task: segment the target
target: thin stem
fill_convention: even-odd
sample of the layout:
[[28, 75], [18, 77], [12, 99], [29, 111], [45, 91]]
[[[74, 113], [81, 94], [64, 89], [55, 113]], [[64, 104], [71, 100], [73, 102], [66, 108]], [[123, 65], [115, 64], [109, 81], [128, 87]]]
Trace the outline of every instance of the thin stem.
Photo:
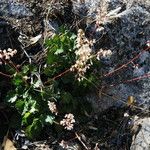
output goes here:
[[143, 52], [149, 50], [150, 48], [150, 47], [146, 47], [148, 48], [144, 49], [138, 54], [133, 58], [126, 63], [116, 69], [115, 70], [108, 73], [102, 76], [107, 77], [113, 74], [126, 67], [131, 63], [140, 57]]
[[146, 78], [149, 78], [150, 77], [150, 73], [146, 73], [148, 74], [145, 74], [141, 76], [127, 80], [121, 82], [117, 84], [113, 84], [109, 86], [111, 87], [116, 86], [120, 84], [133, 82], [136, 81]]
[[86, 150], [90, 150], [89, 149], [83, 141], [82, 141], [80, 136], [75, 132], [76, 137], [81, 143]]
[[8, 63], [16, 70], [17, 74], [19, 71], [15, 64], [11, 61]]
[[1, 58], [3, 62], [11, 67], [12, 67], [17, 71], [15, 72], [19, 72], [19, 70], [18, 69], [12, 61], [9, 62], [5, 60], [2, 58]]
[[0, 72], [0, 75], [2, 75], [9, 78], [12, 78], [13, 75], [9, 75], [2, 72]]
[[61, 77], [70, 72], [70, 69], [68, 69], [63, 72], [57, 75], [51, 79], [45, 82], [44, 85], [47, 84], [52, 81], [57, 79], [57, 78]]

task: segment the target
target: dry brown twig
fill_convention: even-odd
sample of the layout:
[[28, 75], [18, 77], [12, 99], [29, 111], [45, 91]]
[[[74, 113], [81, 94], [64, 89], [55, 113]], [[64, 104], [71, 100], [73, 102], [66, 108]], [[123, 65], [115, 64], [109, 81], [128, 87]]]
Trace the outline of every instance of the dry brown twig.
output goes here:
[[90, 150], [89, 149], [83, 141], [82, 141], [80, 136], [75, 132], [76, 137], [80, 142], [86, 150]]

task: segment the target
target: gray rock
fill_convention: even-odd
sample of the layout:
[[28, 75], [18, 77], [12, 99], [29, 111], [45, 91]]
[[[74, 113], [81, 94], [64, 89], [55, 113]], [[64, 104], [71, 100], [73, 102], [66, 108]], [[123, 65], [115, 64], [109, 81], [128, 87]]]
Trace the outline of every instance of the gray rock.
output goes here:
[[22, 3], [15, 2], [14, 0], [12, 1], [13, 0], [8, 0], [4, 1], [6, 0], [1, 0], [0, 3], [0, 15], [6, 17], [6, 16], [9, 17], [19, 18], [28, 17], [33, 15], [31, 11]]
[[135, 120], [134, 125], [134, 126], [138, 126], [140, 125], [141, 127], [138, 133], [133, 136], [132, 143], [130, 149], [131, 150], [149, 150], [150, 148], [150, 118], [142, 118], [144, 119], [139, 119]]
[[9, 4], [9, 15], [12, 16], [19, 18], [28, 17], [33, 15], [29, 9], [24, 5], [17, 3], [13, 3]]
[[[79, 12], [81, 14], [85, 12], [81, 10], [85, 7], [87, 9], [85, 14], [87, 17], [86, 23], [89, 33], [93, 33], [92, 37], [98, 41], [95, 46], [96, 50], [102, 49], [111, 50], [113, 54], [108, 63], [108, 61], [103, 60], [102, 62], [105, 67], [101, 70], [103, 75], [114, 70], [120, 66], [129, 62], [133, 58], [137, 55], [140, 54], [140, 57], [136, 59], [131, 63], [130, 63], [124, 68], [107, 77], [102, 77], [102, 86], [107, 86], [102, 90], [100, 98], [94, 94], [89, 94], [88, 100], [92, 102], [94, 107], [97, 111], [101, 111], [108, 108], [113, 105], [119, 104], [126, 103], [128, 96], [133, 96], [136, 100], [140, 108], [148, 109], [150, 102], [150, 78], [145, 75], [150, 73], [150, 52], [146, 51], [142, 53], [140, 53], [143, 48], [146, 44], [150, 37], [150, 0], [130, 0], [132, 1], [124, 0], [99, 0], [93, 1], [85, 0], [85, 2], [76, 4], [74, 8], [79, 7], [75, 10], [77, 14]], [[94, 33], [95, 25], [96, 21], [101, 22], [97, 28]], [[101, 16], [98, 18], [97, 16]]]

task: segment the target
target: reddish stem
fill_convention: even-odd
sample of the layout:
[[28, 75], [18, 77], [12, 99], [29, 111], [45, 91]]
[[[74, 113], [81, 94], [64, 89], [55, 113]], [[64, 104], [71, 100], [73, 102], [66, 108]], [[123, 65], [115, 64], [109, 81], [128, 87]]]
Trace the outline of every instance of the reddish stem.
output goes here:
[[44, 84], [48, 84], [50, 81], [55, 80], [60, 77], [68, 73], [69, 71], [70, 73], [70, 69], [68, 69], [63, 72], [57, 75], [51, 79], [45, 82]]
[[0, 75], [2, 75], [9, 78], [12, 78], [12, 75], [9, 75], [2, 72], [0, 72]]
[[146, 47], [148, 48], [142, 50], [142, 51], [129, 61], [125, 64], [124, 64], [113, 71], [110, 72], [102, 76], [107, 77], [111, 75], [122, 69], [126, 67], [131, 63], [140, 57], [141, 54], [145, 51], [149, 50], [150, 48], [150, 47]]
[[18, 74], [19, 71], [15, 64], [11, 61], [11, 62], [8, 63], [9, 65], [13, 67], [16, 71]]
[[146, 73], [148, 74], [145, 74], [141, 76], [131, 79], [124, 81], [124, 83], [127, 83], [139, 80], [150, 77], [150, 73]]
[[148, 74], [145, 74], [141, 76], [127, 80], [121, 82], [117, 84], [114, 84], [110, 85], [112, 88], [112, 86], [116, 86], [120, 84], [133, 82], [136, 81], [146, 78], [149, 78], [150, 77], [150, 73], [146, 73]]
[[9, 62], [1, 58], [3, 62], [11, 67], [12, 67], [17, 71], [15, 72], [19, 72], [19, 71], [15, 64], [11, 61], [9, 61]]

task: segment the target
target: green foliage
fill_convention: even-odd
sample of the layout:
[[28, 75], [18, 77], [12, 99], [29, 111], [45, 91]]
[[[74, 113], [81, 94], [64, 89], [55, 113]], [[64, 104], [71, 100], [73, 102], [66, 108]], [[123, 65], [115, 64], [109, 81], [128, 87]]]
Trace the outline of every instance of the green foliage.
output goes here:
[[[76, 35], [68, 31], [69, 30], [62, 29], [61, 32], [55, 35], [51, 39], [47, 39], [45, 43], [45, 47], [47, 48], [47, 56], [45, 62], [46, 67], [42, 66], [40, 72], [38, 70], [38, 66], [30, 64], [24, 64], [20, 71], [14, 74], [14, 76], [12, 80], [12, 84], [13, 88], [8, 93], [6, 99], [10, 106], [16, 108], [22, 117], [21, 118], [21, 125], [25, 132], [28, 137], [32, 139], [39, 136], [44, 126], [51, 125], [56, 122], [60, 120], [61, 116], [67, 113], [73, 113], [76, 117], [84, 115], [84, 110], [88, 111], [91, 110], [90, 106], [85, 104], [84, 98], [83, 98], [87, 91], [89, 89], [94, 85], [91, 83], [97, 81], [91, 71], [88, 72], [85, 80], [78, 82], [75, 77], [75, 73], [69, 72], [62, 74], [75, 63], [76, 59], [75, 51], [76, 49]], [[55, 102], [57, 105], [58, 113], [57, 117], [55, 113], [51, 112], [48, 106], [48, 101]]]
[[53, 35], [55, 36], [51, 39], [46, 40], [45, 44], [48, 48], [47, 59], [47, 63], [48, 67], [45, 70], [46, 75], [51, 76], [56, 75], [54, 74], [61, 72], [59, 71], [63, 71], [66, 68], [68, 68], [74, 63], [75, 59], [75, 48], [76, 40], [75, 42], [76, 37], [75, 35], [66, 30], [65, 30], [59, 34]]

